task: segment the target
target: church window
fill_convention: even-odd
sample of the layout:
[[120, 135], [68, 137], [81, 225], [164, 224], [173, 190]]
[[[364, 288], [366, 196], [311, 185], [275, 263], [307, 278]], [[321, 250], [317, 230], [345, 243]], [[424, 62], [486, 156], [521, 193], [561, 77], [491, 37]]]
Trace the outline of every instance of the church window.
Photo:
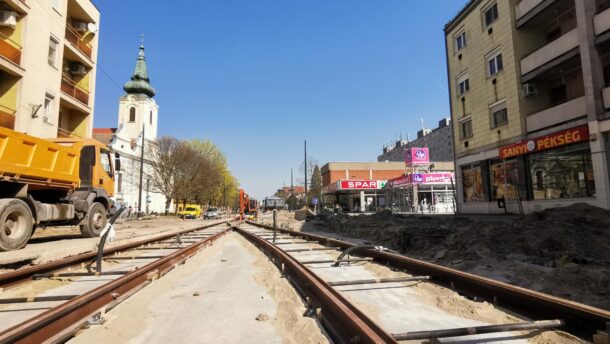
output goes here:
[[129, 122], [135, 122], [136, 114], [136, 109], [135, 107], [131, 107], [130, 109], [129, 116]]
[[153, 113], [151, 109], [150, 114], [150, 123], [152, 126], [153, 120]]

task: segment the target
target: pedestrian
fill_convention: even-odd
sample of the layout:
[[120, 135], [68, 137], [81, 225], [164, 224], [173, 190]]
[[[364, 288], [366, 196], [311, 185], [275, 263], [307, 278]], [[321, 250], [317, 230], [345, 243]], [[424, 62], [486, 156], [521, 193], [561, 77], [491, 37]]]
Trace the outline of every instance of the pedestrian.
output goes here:
[[132, 214], [133, 209], [131, 205], [128, 208], [127, 214], [127, 218], [130, 219]]

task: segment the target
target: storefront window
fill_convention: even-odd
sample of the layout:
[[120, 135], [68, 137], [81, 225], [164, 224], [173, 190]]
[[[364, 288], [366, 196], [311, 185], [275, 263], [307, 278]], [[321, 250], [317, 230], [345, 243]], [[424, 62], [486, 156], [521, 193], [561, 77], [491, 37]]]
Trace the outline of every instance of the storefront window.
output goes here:
[[490, 161], [490, 172], [491, 194], [492, 201], [495, 201], [499, 198], [503, 198], [506, 200], [517, 200], [519, 193], [518, 188], [520, 181], [517, 160], [500, 161]]
[[462, 179], [463, 189], [463, 194], [464, 202], [482, 202], [486, 201], [480, 164], [475, 164], [471, 165], [467, 165], [461, 166]]
[[532, 198], [536, 200], [543, 199], [576, 198], [595, 196], [595, 185], [592, 166], [590, 149], [588, 143], [582, 143], [569, 146], [563, 148], [546, 151], [530, 155], [528, 158], [532, 191]]

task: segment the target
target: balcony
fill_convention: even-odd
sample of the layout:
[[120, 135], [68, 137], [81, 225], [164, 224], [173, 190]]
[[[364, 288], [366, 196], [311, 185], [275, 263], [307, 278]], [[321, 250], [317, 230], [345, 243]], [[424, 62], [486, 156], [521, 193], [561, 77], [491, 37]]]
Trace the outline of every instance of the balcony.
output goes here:
[[68, 104], [62, 101], [60, 104], [60, 109], [58, 122], [57, 137], [61, 138], [82, 137], [87, 137], [87, 129], [89, 124], [90, 116], [86, 113], [84, 113]]
[[[575, 54], [578, 54], [579, 41], [577, 29], [572, 29], [572, 30], [525, 57], [521, 61], [521, 72], [523, 76], [539, 68], [552, 61], [557, 59], [563, 55], [568, 55], [567, 53], [574, 51]], [[571, 53], [570, 56], [566, 56], [567, 58], [571, 57]]]
[[88, 106], [89, 100], [89, 92], [83, 88], [79, 86], [73, 81], [63, 76], [61, 84], [61, 91], [65, 94], [76, 100], [86, 106]]
[[12, 40], [8, 37], [1, 33], [0, 34], [0, 56], [18, 65], [22, 64], [21, 63], [21, 55], [22, 47], [17, 43]]
[[528, 116], [526, 119], [527, 131], [530, 132], [542, 129], [553, 125], [571, 120], [583, 116], [587, 114], [586, 103], [585, 97], [581, 96], [570, 100], [566, 102], [546, 109]]
[[74, 47], [80, 52], [86, 56], [90, 61], [92, 57], [92, 47], [89, 43], [85, 42], [82, 38], [71, 25], [67, 25], [65, 35], [66, 40], [71, 43], [73, 47]]
[[14, 129], [15, 125], [15, 116], [16, 110], [8, 108], [8, 107], [0, 105], [0, 127], [8, 128], [10, 129]]
[[30, 8], [27, 1], [25, 0], [3, 0], [4, 4], [5, 3], [9, 6], [15, 11], [21, 14], [26, 14], [29, 12]]
[[532, 19], [556, 2], [556, 0], [522, 0], [515, 5], [515, 15], [516, 23], [517, 29]]
[[596, 35], [600, 35], [609, 30], [610, 28], [610, 8], [608, 8], [594, 16], [594, 23], [595, 33]]

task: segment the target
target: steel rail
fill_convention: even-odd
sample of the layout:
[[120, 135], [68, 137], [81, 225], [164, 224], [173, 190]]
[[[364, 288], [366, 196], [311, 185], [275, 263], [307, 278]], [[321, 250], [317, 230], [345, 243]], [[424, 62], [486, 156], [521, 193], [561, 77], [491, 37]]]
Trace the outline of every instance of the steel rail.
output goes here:
[[[47, 273], [60, 270], [85, 262], [91, 261], [95, 259], [97, 255], [97, 251], [92, 251], [70, 257], [13, 271], [6, 273], [0, 274], [0, 289], [5, 288], [31, 280], [33, 275]], [[206, 229], [223, 223], [227, 221], [220, 222], [182, 231], [164, 234], [151, 238], [115, 246], [104, 249], [103, 256], [107, 256], [111, 254], [139, 247], [140, 246], [174, 237], [179, 234], [187, 233]]]
[[341, 343], [397, 343], [390, 334], [385, 331], [343, 297], [340, 293], [330, 286], [323, 280], [294, 258], [276, 246], [266, 240], [235, 226], [235, 231], [264, 251], [280, 265], [284, 274], [288, 275], [297, 289], [308, 299], [311, 307], [320, 309], [319, 316], [321, 322], [325, 327], [332, 338]]
[[116, 304], [143, 287], [152, 280], [162, 276], [197, 252], [202, 246], [210, 244], [217, 239], [232, 229], [228, 228], [195, 244], [190, 245], [165, 257], [150, 263], [130, 273], [118, 278], [32, 318], [10, 328], [0, 333], [0, 343], [36, 343], [55, 342], [64, 340], [73, 334], [86, 320], [103, 311], [110, 305]]
[[[591, 341], [594, 334], [598, 331], [607, 331], [607, 325], [610, 321], [610, 311], [528, 289], [439, 265], [407, 257], [399, 254], [374, 250], [362, 250], [360, 255], [370, 257], [378, 261], [388, 263], [393, 267], [405, 270], [414, 275], [425, 275], [431, 277], [431, 282], [448, 287], [466, 296], [479, 298], [535, 320], [562, 319], [566, 325], [561, 329], [574, 335]], [[277, 228], [279, 232], [293, 236], [315, 241], [321, 244], [347, 249], [357, 245], [324, 236]], [[246, 223], [262, 228], [273, 230], [272, 226], [266, 226], [249, 221]]]

